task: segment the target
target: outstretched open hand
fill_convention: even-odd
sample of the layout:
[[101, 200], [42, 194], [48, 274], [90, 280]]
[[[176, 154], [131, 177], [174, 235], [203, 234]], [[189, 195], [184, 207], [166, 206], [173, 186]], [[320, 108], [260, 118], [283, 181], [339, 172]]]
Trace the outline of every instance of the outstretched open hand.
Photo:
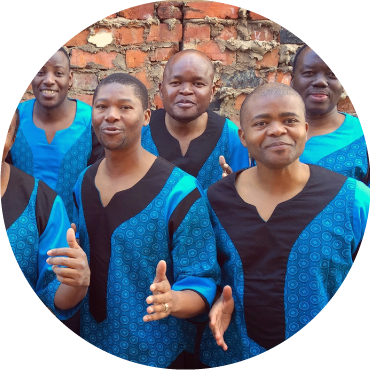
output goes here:
[[234, 310], [234, 300], [232, 296], [232, 290], [230, 286], [224, 286], [223, 292], [221, 296], [214, 304], [209, 314], [210, 321], [209, 326], [212, 332], [218, 346], [222, 347], [225, 352], [228, 348], [223, 336], [229, 325], [231, 320], [232, 314]]

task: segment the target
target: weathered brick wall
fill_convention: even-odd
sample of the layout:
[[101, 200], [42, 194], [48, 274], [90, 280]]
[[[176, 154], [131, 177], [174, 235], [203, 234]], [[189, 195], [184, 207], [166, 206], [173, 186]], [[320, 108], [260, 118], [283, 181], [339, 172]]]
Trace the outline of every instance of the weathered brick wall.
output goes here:
[[[149, 3], [117, 12], [95, 23], [75, 36], [63, 45], [68, 49], [74, 74], [70, 96], [91, 104], [93, 91], [101, 79], [114, 72], [127, 72], [141, 80], [148, 88], [152, 110], [163, 106], [158, 94], [158, 85], [162, 78], [164, 67], [170, 57], [180, 50], [189, 49], [196, 49], [205, 53], [212, 60], [215, 70], [216, 94], [210, 108], [239, 124], [239, 110], [244, 97], [261, 83], [275, 81], [289, 84], [291, 79], [291, 63], [297, 49], [302, 43], [300, 39], [274, 22], [258, 14], [238, 7], [212, 1], [172, 1]], [[345, 97], [339, 104], [339, 109], [351, 113], [356, 113], [349, 99]], [[28, 99], [33, 97], [30, 85], [22, 99]]]

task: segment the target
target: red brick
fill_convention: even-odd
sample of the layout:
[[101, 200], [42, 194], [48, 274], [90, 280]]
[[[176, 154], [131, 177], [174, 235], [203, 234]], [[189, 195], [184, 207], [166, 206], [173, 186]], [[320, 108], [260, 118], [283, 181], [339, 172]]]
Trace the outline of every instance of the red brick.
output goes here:
[[150, 58], [151, 61], [166, 61], [168, 60], [179, 51], [178, 47], [172, 47], [170, 48], [156, 48], [154, 52]]
[[94, 90], [98, 84], [98, 82], [97, 78], [94, 74], [90, 74], [74, 73], [73, 78], [73, 88], [77, 89], [88, 90]]
[[250, 10], [249, 15], [252, 20], [267, 20], [269, 19], [263, 16], [258, 14], [251, 11]]
[[149, 35], [148, 33], [147, 41], [168, 41], [177, 42], [182, 41], [182, 25], [180, 24], [175, 24], [172, 30], [169, 30], [169, 28], [167, 24], [163, 23], [164, 24], [155, 25], [151, 25]]
[[343, 112], [350, 113], [356, 113], [356, 112], [351, 101], [349, 97], [347, 97], [343, 100], [340, 100], [338, 104], [338, 110]]
[[26, 92], [22, 97], [21, 102], [29, 100], [35, 98], [34, 94], [30, 92]]
[[237, 19], [238, 15], [239, 7], [237, 7], [222, 3], [205, 1], [206, 2], [188, 2], [186, 7], [184, 17], [186, 19], [201, 19], [207, 17], [205, 16], [227, 19], [227, 18], [232, 19]]
[[238, 96], [235, 101], [234, 109], [239, 111], [243, 102], [247, 95], [248, 94], [242, 94]]
[[79, 94], [72, 96], [73, 99], [77, 99], [86, 103], [92, 106], [93, 95], [91, 93], [90, 95], [84, 94]]
[[250, 28], [251, 39], [253, 40], [264, 41], [272, 41], [274, 38], [274, 36], [270, 29], [267, 27], [259, 27], [256, 25], [252, 25]]
[[85, 30], [79, 33], [66, 43], [65, 42], [64, 46], [70, 46], [68, 47], [75, 46], [80, 46], [85, 45], [88, 43], [87, 39], [90, 33], [89, 30]]
[[147, 53], [140, 50], [127, 50], [126, 53], [126, 66], [129, 68], [136, 68], [143, 67], [147, 59], [148, 55]]
[[160, 109], [163, 108], [163, 102], [159, 95], [160, 94], [156, 94], [154, 98], [153, 102], [155, 105], [156, 109]]
[[152, 82], [148, 80], [147, 76], [146, 71], [142, 71], [144, 72], [140, 72], [133, 74], [133, 76], [140, 80], [147, 88], [147, 89], [151, 89], [153, 86]]
[[185, 25], [184, 34], [184, 41], [195, 40], [195, 39], [205, 41], [210, 40], [210, 25], [197, 25], [190, 23], [189, 23]]
[[288, 71], [288, 73], [283, 73], [282, 71], [278, 71], [277, 74], [277, 82], [282, 83], [283, 83], [289, 86], [291, 81], [291, 75]]
[[235, 26], [230, 26], [232, 27], [224, 27], [224, 28], [220, 34], [216, 37], [223, 40], [228, 40], [231, 38], [237, 39], [237, 31]]
[[207, 41], [196, 44], [195, 48], [200, 51], [207, 55], [211, 60], [218, 60], [223, 62], [223, 64], [229, 65], [233, 63], [234, 60], [235, 62], [236, 57], [236, 53], [228, 50], [226, 50], [222, 52], [216, 41], [210, 40], [212, 41]]
[[277, 73], [275, 72], [269, 72], [267, 78], [267, 82], [276, 82], [277, 77]]
[[104, 18], [107, 19], [113, 19], [117, 17], [117, 14], [115, 13], [111, 15], [110, 15]]
[[133, 7], [119, 12], [118, 15], [125, 18], [130, 19], [135, 19], [144, 20], [149, 18], [150, 17], [154, 17], [154, 3], [147, 3], [149, 4], [145, 4]]
[[182, 19], [182, 12], [180, 8], [182, 4], [182, 2], [161, 2], [158, 7], [157, 10], [157, 14], [160, 19], [172, 19], [170, 18]]
[[263, 56], [262, 60], [256, 62], [256, 66], [259, 68], [266, 68], [273, 67], [277, 67], [279, 60], [279, 50], [277, 49], [273, 49], [273, 50], [267, 53]]
[[143, 38], [144, 31], [144, 27], [134, 28], [122, 27], [120, 28], [115, 30], [114, 35], [118, 44], [122, 45], [139, 44], [143, 43], [144, 39]]
[[86, 67], [88, 63], [96, 63], [108, 68], [113, 68], [114, 66], [112, 62], [116, 57], [118, 53], [114, 52], [107, 53], [102, 51], [94, 54], [77, 49], [72, 49], [71, 64], [82, 68]]

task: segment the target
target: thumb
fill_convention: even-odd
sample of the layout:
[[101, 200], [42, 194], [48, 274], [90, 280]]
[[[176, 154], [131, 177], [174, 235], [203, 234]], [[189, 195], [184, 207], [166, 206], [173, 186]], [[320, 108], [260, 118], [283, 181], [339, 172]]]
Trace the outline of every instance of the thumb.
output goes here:
[[224, 287], [223, 292], [222, 294], [225, 301], [227, 301], [231, 299], [232, 297], [232, 288], [228, 285]]
[[71, 223], [71, 227], [74, 231], [76, 234], [77, 228], [75, 223]]
[[223, 165], [226, 164], [226, 161], [223, 155], [220, 155], [219, 158], [219, 163], [222, 168], [223, 168]]
[[160, 260], [158, 264], [156, 269], [156, 273], [155, 282], [157, 283], [162, 281], [166, 279], [166, 263], [164, 260]]
[[80, 249], [80, 247], [77, 242], [75, 236], [75, 232], [73, 228], [69, 228], [67, 231], [66, 238], [68, 244], [70, 248], [76, 249]]

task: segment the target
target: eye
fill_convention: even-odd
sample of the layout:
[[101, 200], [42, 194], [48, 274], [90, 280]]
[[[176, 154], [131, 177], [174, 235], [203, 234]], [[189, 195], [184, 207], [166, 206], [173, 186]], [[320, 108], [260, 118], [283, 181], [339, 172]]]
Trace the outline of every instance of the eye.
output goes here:
[[311, 70], [305, 70], [307, 71], [303, 71], [302, 74], [301, 72], [302, 76], [306, 77], [310, 77], [314, 75], [315, 73]]
[[294, 118], [288, 118], [284, 120], [284, 124], [289, 125], [293, 125], [299, 122], [298, 121], [298, 120]]
[[171, 81], [169, 84], [172, 86], [177, 86], [181, 83], [178, 81]]
[[261, 128], [265, 127], [268, 123], [265, 121], [257, 121], [259, 122], [255, 122], [253, 125], [253, 127]]
[[335, 75], [332, 71], [329, 71], [328, 74], [329, 77], [335, 79], [337, 79]]
[[96, 107], [94, 108], [99, 109], [105, 109], [106, 107], [107, 106], [101, 103], [98, 104], [94, 106]]
[[197, 87], [201, 87], [205, 86], [205, 83], [198, 81], [197, 82], [196, 81], [194, 85]]
[[59, 77], [60, 77], [64, 75], [65, 74], [61, 71], [58, 71], [54, 74]]
[[127, 110], [132, 109], [132, 107], [128, 105], [125, 105], [121, 106], [122, 111], [123, 110]]
[[45, 73], [43, 71], [39, 71], [36, 75], [37, 76], [41, 76]]

